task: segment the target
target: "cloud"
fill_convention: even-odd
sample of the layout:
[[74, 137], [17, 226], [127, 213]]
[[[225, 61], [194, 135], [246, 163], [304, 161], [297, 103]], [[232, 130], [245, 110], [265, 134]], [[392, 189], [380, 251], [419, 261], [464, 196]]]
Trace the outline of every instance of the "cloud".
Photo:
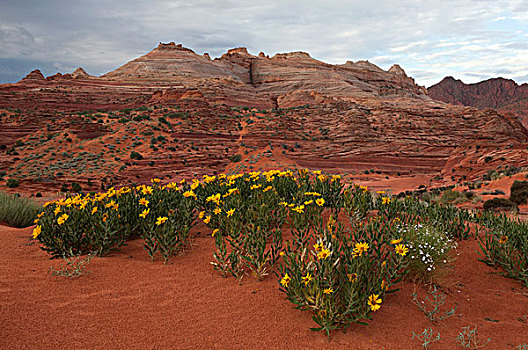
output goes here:
[[[334, 64], [343, 63], [347, 60], [368, 60], [386, 69], [397, 62], [420, 84], [428, 86], [440, 81], [444, 76], [451, 75], [469, 82], [500, 75], [525, 81], [528, 62], [527, 48], [528, 30], [528, 4], [521, 0], [484, 0], [480, 1], [460, 0], [445, 0], [441, 2], [430, 0], [381, 0], [374, 2], [361, 0], [341, 1], [285, 0], [281, 1], [231, 0], [207, 0], [185, 1], [154, 0], [150, 1], [127, 0], [107, 1], [20, 0], [0, 2], [0, 56], [4, 66], [12, 67], [13, 72], [22, 66], [15, 63], [22, 59], [40, 62], [45, 74], [52, 74], [59, 70], [82, 66], [93, 74], [103, 74], [149, 51], [160, 42], [176, 41], [200, 53], [207, 52], [217, 57], [231, 47], [246, 46], [251, 53], [263, 52], [272, 55], [278, 52], [307, 51], [315, 58]], [[12, 81], [13, 73], [8, 79], [0, 70], [0, 81]], [[20, 70], [17, 80], [28, 72]]]

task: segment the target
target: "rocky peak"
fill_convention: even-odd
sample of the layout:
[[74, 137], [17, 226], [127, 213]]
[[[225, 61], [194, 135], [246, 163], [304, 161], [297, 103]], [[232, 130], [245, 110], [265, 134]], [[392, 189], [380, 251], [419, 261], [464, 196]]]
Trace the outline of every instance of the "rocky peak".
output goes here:
[[247, 48], [243, 47], [241, 47], [237, 48], [229, 49], [227, 53], [223, 55], [233, 55], [252, 56], [252, 55], [248, 53]]
[[400, 65], [396, 64], [395, 64], [387, 71], [390, 73], [397, 74], [395, 75], [407, 76], [405, 72], [401, 67]]
[[308, 53], [300, 51], [296, 51], [298, 52], [282, 53], [278, 53], [273, 56], [272, 59], [279, 59], [298, 58], [309, 58], [310, 60], [311, 56]]
[[39, 69], [35, 69], [25, 76], [20, 82], [21, 83], [40, 82], [44, 82], [47, 80]]
[[76, 79], [81, 78], [88, 78], [91, 76], [81, 67], [79, 67], [71, 74], [72, 78]]

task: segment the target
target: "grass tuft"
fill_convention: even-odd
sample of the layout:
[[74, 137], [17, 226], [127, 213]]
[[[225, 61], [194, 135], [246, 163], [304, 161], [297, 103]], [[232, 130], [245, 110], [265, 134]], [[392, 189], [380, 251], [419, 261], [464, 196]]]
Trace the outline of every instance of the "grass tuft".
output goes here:
[[33, 225], [35, 219], [40, 206], [32, 200], [28, 198], [20, 197], [3, 192], [0, 192], [0, 222], [9, 226], [19, 228], [27, 227]]

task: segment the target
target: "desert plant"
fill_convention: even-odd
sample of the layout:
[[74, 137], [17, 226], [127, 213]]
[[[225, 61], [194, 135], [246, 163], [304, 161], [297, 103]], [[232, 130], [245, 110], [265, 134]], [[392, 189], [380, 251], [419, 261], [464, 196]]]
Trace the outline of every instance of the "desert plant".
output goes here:
[[425, 314], [429, 321], [435, 323], [453, 316], [456, 310], [456, 307], [446, 312], [441, 313], [440, 308], [444, 305], [446, 297], [445, 294], [437, 290], [436, 286], [433, 286], [433, 289], [428, 292], [429, 296], [428, 296], [422, 301], [419, 300], [416, 292], [413, 292], [412, 295], [413, 301], [421, 311]]
[[0, 222], [8, 225], [8, 226], [20, 228], [31, 226], [36, 218], [39, 207], [40, 206], [31, 199], [12, 195], [4, 192], [0, 192]]
[[76, 182], [73, 182], [71, 185], [72, 191], [76, 193], [78, 193], [82, 192], [82, 188], [80, 184]]
[[19, 186], [19, 184], [18, 180], [13, 178], [9, 178], [6, 183], [6, 186], [10, 188], [15, 188]]
[[50, 273], [55, 276], [60, 277], [78, 278], [79, 277], [90, 273], [90, 271], [86, 270], [87, 266], [95, 256], [95, 254], [90, 254], [82, 258], [81, 255], [70, 257], [64, 256], [62, 260], [57, 269], [50, 267]]
[[139, 153], [135, 151], [132, 151], [130, 155], [130, 159], [138, 160], [142, 160], [143, 158], [143, 156]]
[[476, 325], [472, 330], [470, 326], [467, 326], [462, 328], [458, 335], [456, 339], [456, 343], [461, 347], [465, 349], [471, 349], [476, 350], [482, 348], [491, 342], [491, 338], [488, 338], [483, 344], [478, 338], [478, 331]]
[[517, 212], [518, 210], [517, 204], [506, 198], [491, 198], [493, 199], [486, 200], [483, 205], [484, 210], [504, 210]]
[[412, 340], [416, 338], [422, 342], [422, 345], [421, 343], [423, 349], [427, 349], [431, 344], [441, 339], [439, 331], [435, 336], [432, 328], [427, 328], [420, 334], [415, 334], [413, 331], [413, 335], [411, 339]]
[[476, 214], [473, 220], [479, 224], [476, 234], [479, 244], [480, 250], [479, 254], [483, 257], [479, 260], [492, 267], [504, 269], [506, 276], [518, 279], [528, 287], [528, 234], [528, 224], [521, 220], [509, 217], [504, 213], [496, 214], [492, 212], [485, 212]]
[[510, 200], [518, 205], [525, 204], [527, 203], [528, 195], [528, 181], [521, 181], [515, 180], [511, 187], [510, 192]]
[[409, 249], [408, 266], [409, 276], [416, 280], [425, 280], [429, 282], [435, 282], [446, 274], [452, 263], [452, 250], [456, 248], [457, 243], [451, 239], [446, 233], [439, 230], [432, 226], [419, 224], [407, 225], [401, 224], [397, 226], [399, 236], [404, 238]]

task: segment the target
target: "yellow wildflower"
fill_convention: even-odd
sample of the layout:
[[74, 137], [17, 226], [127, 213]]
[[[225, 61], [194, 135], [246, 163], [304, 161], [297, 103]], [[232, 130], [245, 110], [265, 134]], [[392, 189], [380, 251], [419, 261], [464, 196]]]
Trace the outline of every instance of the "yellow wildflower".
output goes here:
[[309, 201], [305, 201], [304, 204], [305, 205], [309, 205], [313, 203], [313, 200], [307, 200]]
[[402, 256], [405, 256], [409, 250], [406, 246], [402, 244], [398, 244], [395, 248], [396, 253]]
[[388, 197], [382, 197], [382, 204], [389, 204], [391, 201], [392, 200]]
[[204, 216], [205, 214], [205, 212], [204, 211], [201, 211], [198, 216], [201, 220]]
[[331, 288], [327, 288], [323, 290], [323, 293], [326, 294], [330, 294], [334, 292], [335, 291]]
[[197, 188], [200, 184], [200, 181], [196, 179], [193, 179], [192, 182], [191, 186], [191, 190], [193, 190]]
[[143, 218], [144, 218], [149, 214], [150, 210], [148, 207], [147, 209], [143, 210], [141, 214], [138, 215]]
[[369, 244], [364, 242], [360, 242], [355, 244], [355, 248], [353, 250], [353, 256], [355, 257], [360, 256], [369, 249]]
[[287, 287], [288, 287], [288, 283], [289, 283], [291, 279], [287, 273], [286, 273], [284, 277], [282, 278], [280, 282], [282, 286]]
[[58, 215], [61, 211], [61, 207], [59, 206], [58, 205], [54, 211], [55, 215]]
[[183, 193], [183, 196], [186, 197], [195, 197], [196, 199], [196, 194], [191, 190], [189, 191], [187, 191]]
[[376, 311], [380, 309], [381, 306], [379, 305], [382, 303], [382, 299], [379, 298], [379, 294], [373, 294], [369, 296], [368, 300], [368, 304], [370, 307], [372, 311]]
[[388, 282], [387, 284], [386, 280], [382, 280], [381, 284], [381, 288], [383, 291], [387, 290], [388, 286]]
[[170, 189], [174, 189], [174, 190], [178, 191], [179, 189], [177, 185], [177, 183], [173, 182], [170, 183], [165, 186]]
[[318, 198], [317, 200], [316, 198], [316, 204], [319, 206], [323, 206], [325, 202], [326, 201], [322, 198]]
[[326, 249], [327, 248], [322, 248], [318, 253], [317, 255], [318, 259], [326, 259], [329, 255], [330, 257], [331, 253], [330, 250]]
[[211, 218], [211, 216], [207, 216], [203, 221], [206, 225], [207, 224], [210, 222]]
[[152, 180], [151, 178], [151, 183], [156, 184], [160, 183], [161, 181], [161, 179], [157, 178], [153, 178]]
[[404, 240], [401, 238], [397, 239], [394, 239], [390, 241], [390, 244], [396, 245], [401, 243]]
[[219, 232], [219, 229], [214, 229], [212, 233], [212, 237], [214, 237], [216, 234], [217, 233]]
[[69, 215], [68, 214], [64, 214], [62, 215], [57, 219], [57, 223], [60, 225], [61, 225], [68, 219]]
[[217, 215], [221, 213], [223, 211], [218, 207], [216, 207], [213, 211], [214, 214]]
[[312, 280], [312, 277], [308, 271], [305, 277], [304, 275], [302, 278], [302, 282], [306, 285]]
[[98, 209], [98, 207], [96, 206], [92, 208], [92, 213], [91, 211], [92, 215], [96, 213]]
[[504, 244], [508, 241], [508, 237], [504, 235], [502, 235], [499, 241], [500, 244]]
[[351, 274], [347, 274], [348, 278], [350, 282], [356, 282], [358, 277], [357, 273], [353, 273]]
[[169, 219], [166, 217], [158, 217], [156, 222], [156, 226], [157, 224], [158, 226], [166, 222]]
[[145, 195], [152, 194], [153, 192], [153, 191], [152, 187], [148, 186], [144, 186], [141, 191], [142, 191], [142, 194]]
[[304, 211], [305, 206], [303, 205], [299, 205], [301, 206], [298, 206], [294, 208], [292, 208], [292, 210], [298, 213], [303, 213]]
[[42, 226], [38, 225], [34, 228], [32, 235], [32, 238], [35, 239], [40, 235], [41, 231], [41, 227]]
[[148, 207], [149, 202], [146, 198], [142, 198], [139, 200], [139, 204], [144, 206], [147, 207]]
[[232, 209], [231, 209], [227, 211], [226, 210], [227, 217], [228, 217], [232, 216], [235, 211], [235, 208], [234, 208]]
[[274, 187], [270, 186], [268, 186], [262, 190], [262, 192], [266, 192], [272, 189]]

